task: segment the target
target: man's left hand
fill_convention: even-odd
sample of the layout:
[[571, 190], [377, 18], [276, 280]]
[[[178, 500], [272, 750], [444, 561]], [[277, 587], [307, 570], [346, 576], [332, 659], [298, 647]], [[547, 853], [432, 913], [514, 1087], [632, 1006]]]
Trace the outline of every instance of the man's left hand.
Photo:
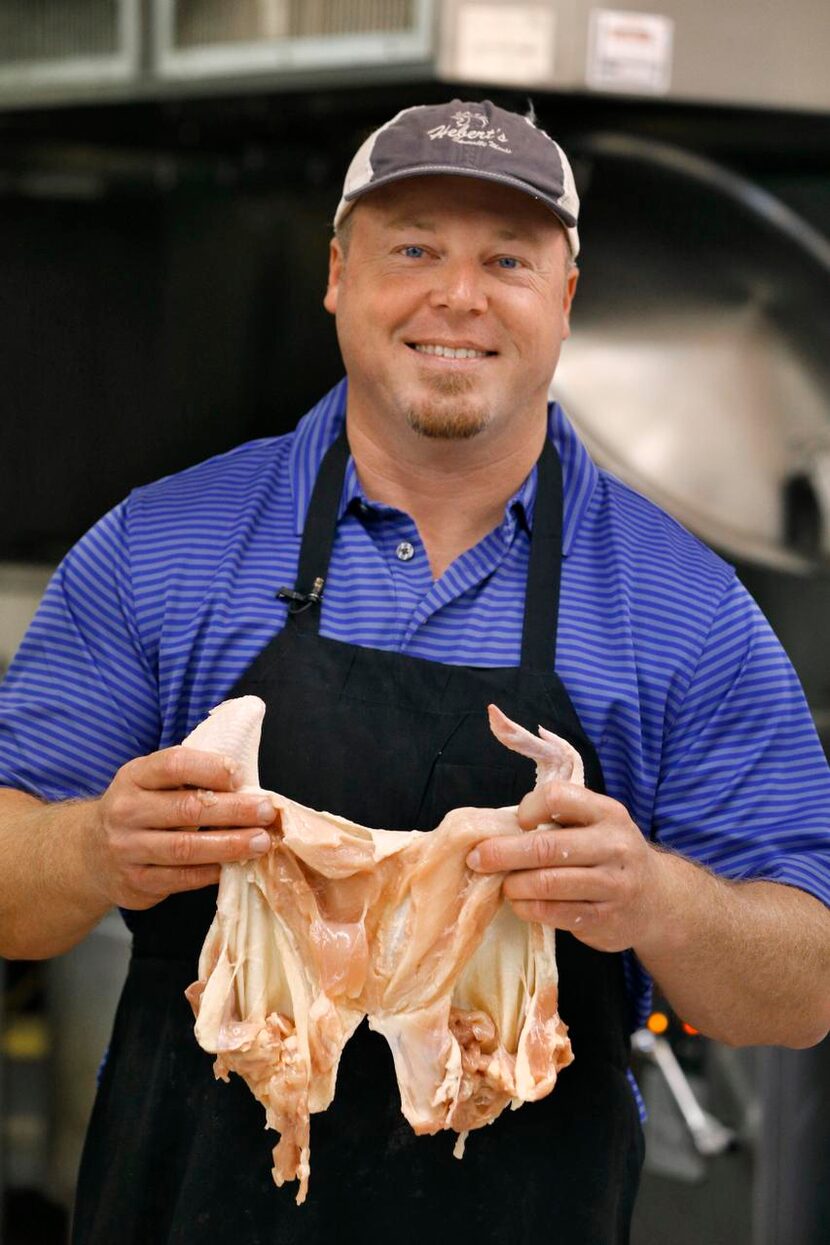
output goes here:
[[660, 878], [660, 852], [650, 846], [621, 803], [571, 783], [550, 782], [526, 795], [519, 806], [518, 824], [529, 833], [513, 836], [494, 836], [481, 842], [467, 860], [474, 872], [507, 872], [503, 890], [519, 917], [567, 930], [587, 945], [602, 951], [619, 951], [643, 941], [649, 930]]

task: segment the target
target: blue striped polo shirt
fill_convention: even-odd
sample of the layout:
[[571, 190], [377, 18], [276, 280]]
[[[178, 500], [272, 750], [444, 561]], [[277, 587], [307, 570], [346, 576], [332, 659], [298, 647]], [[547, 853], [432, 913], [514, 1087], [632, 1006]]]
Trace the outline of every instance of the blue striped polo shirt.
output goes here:
[[[556, 668], [601, 759], [608, 793], [624, 804], [643, 833], [731, 878], [761, 878], [795, 885], [830, 903], [830, 775], [798, 680], [771, 629], [731, 568], [658, 508], [594, 465], [557, 403], [549, 409], [549, 432], [562, 460], [564, 487], [564, 552]], [[342, 381], [286, 436], [259, 440], [135, 491], [86, 534], [60, 565], [0, 690], [0, 782], [50, 800], [97, 795], [126, 760], [180, 740], [225, 694], [285, 621], [286, 607], [275, 599], [276, 588], [294, 583], [305, 514], [319, 463], [344, 423], [347, 382]], [[482, 667], [518, 664], [536, 480], [535, 469], [507, 504], [500, 524], [433, 583], [423, 543], [409, 515], [365, 498], [350, 460], [321, 616], [321, 633], [335, 639], [442, 662]], [[639, 1022], [648, 1003], [648, 980], [632, 958], [627, 967]], [[401, 559], [403, 541], [415, 552]]]

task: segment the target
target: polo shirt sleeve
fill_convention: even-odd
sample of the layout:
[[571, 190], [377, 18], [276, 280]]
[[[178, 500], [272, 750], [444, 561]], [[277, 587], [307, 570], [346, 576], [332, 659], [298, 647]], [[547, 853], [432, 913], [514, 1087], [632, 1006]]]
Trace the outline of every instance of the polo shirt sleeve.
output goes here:
[[797, 886], [830, 904], [830, 773], [799, 681], [781, 646], [755, 602], [734, 576], [724, 592], [686, 693], [665, 738], [654, 816], [655, 837], [663, 846], [678, 851], [731, 878], [768, 880]]
[[131, 591], [127, 507], [124, 503], [104, 517], [68, 554], [51, 580], [43, 600], [0, 689], [0, 785], [16, 788], [49, 801], [101, 794], [118, 768], [130, 759], [156, 749], [160, 730], [156, 674], [141, 642]]

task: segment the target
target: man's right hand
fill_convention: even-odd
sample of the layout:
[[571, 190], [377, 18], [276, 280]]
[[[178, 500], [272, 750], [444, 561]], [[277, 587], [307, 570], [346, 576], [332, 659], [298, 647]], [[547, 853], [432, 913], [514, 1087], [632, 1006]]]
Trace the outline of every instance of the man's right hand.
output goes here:
[[275, 821], [276, 811], [269, 796], [236, 790], [235, 764], [228, 758], [179, 745], [130, 761], [118, 771], [106, 792], [91, 805], [92, 825], [87, 841], [87, 866], [100, 885], [103, 897], [110, 903], [129, 909], [147, 909], [171, 894], [196, 889], [218, 882], [221, 864], [253, 858], [267, 851], [271, 840], [264, 828]]

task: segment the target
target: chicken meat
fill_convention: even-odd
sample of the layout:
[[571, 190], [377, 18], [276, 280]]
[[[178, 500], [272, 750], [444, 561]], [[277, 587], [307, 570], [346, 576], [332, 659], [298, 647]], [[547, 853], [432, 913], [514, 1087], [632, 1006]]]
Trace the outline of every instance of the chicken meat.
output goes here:
[[[298, 1179], [297, 1204], [305, 1199], [309, 1177], [310, 1116], [331, 1104], [342, 1049], [363, 1018], [389, 1042], [404, 1114], [417, 1134], [453, 1128], [459, 1135], [455, 1153], [461, 1157], [467, 1132], [492, 1122], [506, 1106], [517, 1107], [547, 1095], [572, 1056], [567, 1030], [558, 1015], [558, 982], [552, 928], [519, 920], [501, 894], [503, 875], [474, 874], [464, 863], [471, 849], [488, 836], [518, 833], [515, 809], [460, 808], [450, 812], [433, 832], [373, 830], [268, 791], [277, 811], [270, 850], [260, 859], [222, 866], [216, 914], [201, 952], [197, 980], [188, 989], [198, 1043], [215, 1057], [215, 1076], [241, 1075], [265, 1109], [267, 1124], [281, 1135], [273, 1153], [275, 1183]], [[185, 746], [230, 755], [241, 768], [243, 790], [260, 792], [257, 758], [264, 703], [248, 695], [219, 705], [184, 741]], [[490, 706], [490, 726], [500, 743], [536, 761], [538, 783], [551, 776], [582, 783], [582, 761], [572, 746], [541, 727], [537, 738]]]

